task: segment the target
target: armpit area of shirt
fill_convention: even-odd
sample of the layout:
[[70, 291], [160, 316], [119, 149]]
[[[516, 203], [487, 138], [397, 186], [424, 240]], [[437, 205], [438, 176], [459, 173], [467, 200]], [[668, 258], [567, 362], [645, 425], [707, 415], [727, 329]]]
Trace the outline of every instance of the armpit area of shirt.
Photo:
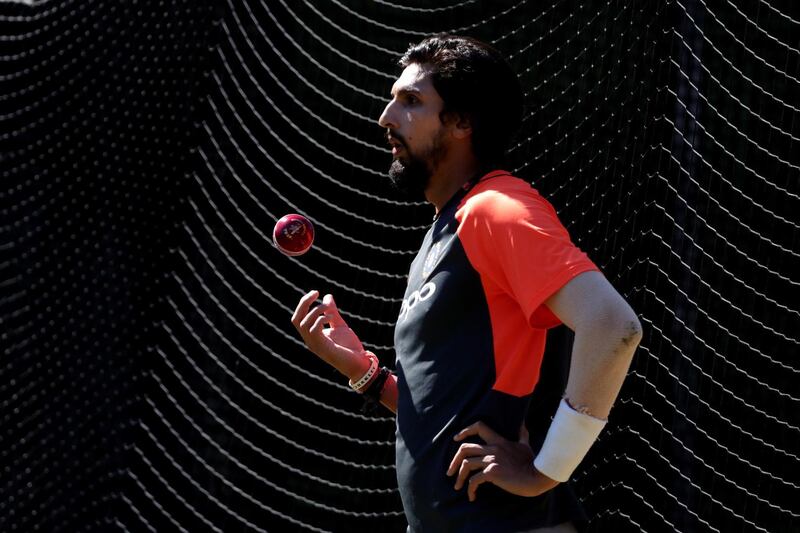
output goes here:
[[561, 320], [543, 303], [575, 277], [585, 272], [594, 271], [599, 271], [598, 267], [590, 260], [586, 260], [570, 265], [553, 278], [537, 292], [534, 296], [529, 299], [528, 305], [524, 307], [525, 311], [531, 310], [529, 313], [529, 323], [533, 328], [544, 329], [549, 329], [561, 325]]

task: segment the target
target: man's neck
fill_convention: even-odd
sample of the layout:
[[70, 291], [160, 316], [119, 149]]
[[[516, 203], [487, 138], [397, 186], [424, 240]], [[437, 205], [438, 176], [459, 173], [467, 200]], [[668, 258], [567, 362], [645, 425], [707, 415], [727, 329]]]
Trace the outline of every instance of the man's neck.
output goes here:
[[440, 167], [437, 171], [431, 178], [429, 187], [425, 191], [426, 198], [435, 208], [437, 216], [447, 202], [461, 187], [478, 173], [480, 168], [477, 162], [473, 159], [467, 161], [462, 159], [450, 165], [445, 169]]

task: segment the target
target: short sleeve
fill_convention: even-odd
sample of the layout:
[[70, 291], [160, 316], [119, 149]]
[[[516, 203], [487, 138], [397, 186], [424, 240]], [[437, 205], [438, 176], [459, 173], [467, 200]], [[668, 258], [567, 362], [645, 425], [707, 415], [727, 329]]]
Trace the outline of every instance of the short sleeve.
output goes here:
[[480, 192], [465, 201], [460, 213], [459, 237], [469, 260], [479, 274], [497, 288], [511, 296], [519, 305], [532, 327], [547, 328], [560, 324], [560, 320], [542, 303], [578, 274], [598, 269], [585, 253], [572, 243], [568, 233], [559, 220], [553, 207], [523, 180], [513, 179], [524, 186], [513, 185], [507, 191], [496, 187]]

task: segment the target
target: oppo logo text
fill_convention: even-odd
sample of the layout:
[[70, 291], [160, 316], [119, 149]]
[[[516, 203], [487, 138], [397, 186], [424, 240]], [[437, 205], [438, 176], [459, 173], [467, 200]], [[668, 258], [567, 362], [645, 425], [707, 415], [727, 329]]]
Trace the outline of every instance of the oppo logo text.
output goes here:
[[418, 304], [430, 298], [436, 292], [436, 285], [432, 282], [429, 281], [420, 288], [409, 295], [409, 297], [403, 300], [398, 318], [398, 322], [404, 320]]

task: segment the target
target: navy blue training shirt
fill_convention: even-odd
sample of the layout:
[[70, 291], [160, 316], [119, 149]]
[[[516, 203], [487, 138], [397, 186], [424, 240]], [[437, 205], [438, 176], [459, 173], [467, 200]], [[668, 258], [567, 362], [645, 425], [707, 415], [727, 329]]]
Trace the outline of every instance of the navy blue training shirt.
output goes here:
[[[537, 498], [515, 496], [488, 482], [479, 486], [475, 503], [468, 500], [466, 484], [460, 491], [454, 490], [455, 478], [445, 474], [461, 443], [452, 439], [457, 432], [480, 419], [506, 439], [517, 440], [530, 398], [538, 379], [547, 329], [561, 323], [542, 303], [575, 276], [598, 268], [572, 242], [551, 205], [526, 182], [503, 171], [494, 171], [465, 186], [441, 209], [410, 268], [407, 287], [395, 330], [396, 366], [398, 385], [396, 462], [398, 482], [410, 530], [415, 533], [474, 532], [522, 532], [575, 518], [577, 506], [554, 500], [575, 497], [557, 488]], [[554, 516], [553, 507], [570, 510], [563, 516]], [[483, 442], [476, 437], [463, 442]]]

